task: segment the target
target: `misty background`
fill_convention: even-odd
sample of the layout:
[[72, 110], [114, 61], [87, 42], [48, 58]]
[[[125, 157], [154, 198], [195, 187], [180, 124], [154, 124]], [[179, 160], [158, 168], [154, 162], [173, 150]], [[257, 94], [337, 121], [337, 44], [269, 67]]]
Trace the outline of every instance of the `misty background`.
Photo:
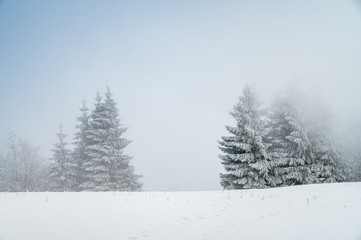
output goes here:
[[124, 136], [133, 141], [124, 151], [134, 157], [133, 162], [137, 173], [143, 175], [144, 190], [210, 190], [221, 189], [218, 174], [224, 170], [219, 160], [218, 140], [227, 133], [225, 125], [235, 125], [234, 121], [229, 114], [246, 84], [254, 88], [265, 104], [269, 103], [277, 92], [287, 87], [291, 81], [308, 94], [327, 104], [336, 117], [338, 127], [346, 127], [349, 122], [361, 120], [361, 1], [302, 1], [297, 2], [279, 1], [151, 1], [64, 1], [58, 2], [36, 1], [5, 1], [0, 1], [0, 136], [1, 146], [5, 144], [9, 129], [22, 138], [39, 147], [43, 157], [50, 158], [59, 124], [63, 124], [63, 130], [67, 135], [67, 141], [71, 144], [82, 99], [92, 109], [97, 90], [104, 92], [106, 84], [110, 87], [117, 105], [122, 123], [129, 128]]

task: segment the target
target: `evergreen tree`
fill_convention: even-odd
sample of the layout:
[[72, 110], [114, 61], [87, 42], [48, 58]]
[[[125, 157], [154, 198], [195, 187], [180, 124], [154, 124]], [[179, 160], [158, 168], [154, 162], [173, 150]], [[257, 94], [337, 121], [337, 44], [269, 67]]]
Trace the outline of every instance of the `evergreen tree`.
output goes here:
[[361, 182], [361, 116], [353, 116], [353, 118], [348, 118], [347, 122], [343, 123], [343, 127], [336, 137], [337, 145], [341, 147], [343, 155], [346, 159], [346, 163], [350, 170], [350, 176], [349, 181]]
[[72, 162], [70, 151], [67, 147], [68, 144], [64, 141], [66, 136], [62, 131], [62, 125], [59, 128], [59, 133], [57, 134], [58, 138], [58, 142], [54, 144], [53, 155], [52, 161], [52, 165], [50, 169], [50, 176], [52, 184], [52, 190], [57, 191], [70, 191], [74, 189], [74, 179], [75, 175], [74, 170], [74, 165]]
[[116, 105], [112, 97], [109, 87], [107, 87], [105, 95], [105, 107], [109, 117], [111, 123], [111, 127], [108, 133], [108, 147], [109, 145], [107, 156], [110, 162], [114, 164], [112, 170], [115, 170], [112, 174], [114, 177], [114, 181], [117, 182], [117, 189], [122, 190], [129, 190], [134, 191], [141, 190], [141, 186], [142, 186], [138, 180], [142, 176], [134, 174], [134, 168], [130, 161], [132, 158], [129, 156], [124, 154], [124, 149], [130, 142], [130, 141], [122, 137], [123, 133], [127, 130], [120, 123], [118, 112]]
[[315, 136], [312, 146], [313, 162], [311, 166], [311, 170], [314, 183], [324, 183], [343, 182], [348, 180], [350, 174], [346, 164], [346, 162], [341, 153], [336, 147], [335, 145], [331, 144], [329, 139], [324, 136], [324, 138], [320, 138], [320, 136]]
[[314, 183], [322, 183], [341, 182], [346, 181], [349, 177], [349, 171], [346, 162], [339, 149], [332, 139], [334, 139], [330, 122], [332, 118], [329, 113], [320, 106], [316, 108], [312, 107], [308, 108], [311, 112], [308, 126], [309, 126], [308, 132], [311, 145], [312, 161], [311, 170]]
[[135, 175], [133, 166], [129, 164], [131, 158], [123, 153], [124, 148], [131, 142], [121, 136], [123, 135], [127, 128], [122, 127], [118, 118], [118, 112], [116, 106], [108, 87], [104, 101], [98, 92], [95, 107], [91, 115], [90, 128], [87, 135], [87, 139], [89, 143], [85, 150], [90, 159], [85, 165], [87, 181], [82, 184], [82, 186], [85, 190], [104, 191], [127, 190], [140, 190], [141, 186], [138, 180], [139, 176]]
[[349, 157], [350, 164], [349, 164], [351, 168], [351, 173], [350, 180], [356, 182], [361, 182], [361, 153], [360, 149], [357, 151], [355, 151], [348, 155]]
[[[96, 168], [98, 168], [99, 163], [98, 163], [101, 159], [101, 153], [100, 151], [102, 147], [102, 142], [104, 141], [104, 137], [102, 133], [103, 132], [103, 119], [105, 119], [104, 109], [104, 105], [102, 101], [102, 98], [99, 92], [97, 92], [95, 107], [90, 116], [89, 129], [85, 133], [86, 140], [88, 144], [84, 150], [85, 155], [89, 157], [88, 161], [84, 162], [84, 182], [80, 186], [81, 189], [86, 190], [94, 190], [98, 184], [96, 178], [95, 180], [95, 176], [100, 170]], [[102, 171], [106, 171], [106, 169], [101, 169]]]
[[[359, 143], [358, 148], [349, 149], [346, 151], [344, 151], [345, 157], [347, 160], [347, 166], [349, 167], [350, 171], [350, 173], [349, 180], [355, 182], [361, 182], [361, 147], [360, 149], [361, 143]], [[360, 138], [356, 141], [360, 142]]]
[[265, 146], [263, 140], [263, 125], [261, 119], [261, 114], [260, 105], [255, 95], [248, 86], [243, 89], [243, 96], [240, 97], [238, 104], [234, 108], [233, 112], [230, 113], [237, 123], [236, 127], [225, 126], [231, 136], [222, 137], [222, 141], [219, 141], [220, 149], [224, 154], [219, 156], [221, 159], [227, 173], [221, 175], [221, 185], [226, 189], [237, 189], [260, 188], [264, 188], [268, 186], [268, 172], [270, 168]]
[[296, 97], [293, 93], [289, 92], [287, 97], [278, 97], [273, 105], [270, 115], [270, 124], [268, 128], [270, 129], [267, 138], [270, 143], [269, 150], [268, 150], [272, 160], [272, 170], [270, 174], [271, 176], [272, 186], [285, 186], [310, 183], [312, 181], [309, 166], [311, 160], [310, 157], [310, 143], [308, 138], [306, 129], [301, 118], [301, 114], [295, 101]]
[[86, 148], [89, 145], [87, 137], [87, 134], [90, 128], [89, 124], [89, 120], [90, 116], [88, 114], [88, 110], [89, 110], [86, 106], [85, 101], [83, 101], [83, 105], [80, 109], [81, 113], [81, 116], [77, 118], [78, 123], [76, 127], [78, 131], [76, 132], [75, 137], [74, 145], [75, 147], [73, 152], [74, 166], [74, 171], [76, 175], [75, 178], [75, 183], [77, 190], [83, 190], [82, 183], [87, 182], [85, 167], [86, 169], [86, 165], [90, 160], [89, 156], [87, 155]]

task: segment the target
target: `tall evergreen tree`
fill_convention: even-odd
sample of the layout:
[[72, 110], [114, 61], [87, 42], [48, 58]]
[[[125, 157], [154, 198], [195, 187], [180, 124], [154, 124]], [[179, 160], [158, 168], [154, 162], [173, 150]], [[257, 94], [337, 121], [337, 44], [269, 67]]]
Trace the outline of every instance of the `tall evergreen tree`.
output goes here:
[[74, 189], [74, 180], [75, 174], [70, 151], [67, 147], [68, 144], [64, 141], [66, 136], [62, 131], [62, 125], [59, 128], [59, 133], [57, 134], [58, 142], [54, 144], [53, 154], [52, 161], [52, 165], [50, 169], [50, 176], [52, 184], [52, 190], [57, 191], [70, 191]]
[[76, 175], [75, 178], [75, 183], [77, 190], [83, 190], [82, 183], [87, 181], [85, 168], [87, 163], [90, 159], [86, 152], [86, 148], [89, 144], [87, 137], [87, 134], [90, 128], [89, 124], [89, 120], [90, 116], [89, 117], [88, 110], [89, 110], [86, 106], [85, 101], [83, 101], [83, 105], [80, 109], [81, 113], [81, 116], [77, 118], [78, 124], [76, 125], [77, 131], [75, 135], [74, 142], [75, 147], [72, 156], [74, 160], [74, 171]]
[[130, 161], [133, 158], [124, 154], [124, 149], [130, 142], [130, 141], [122, 137], [123, 133], [127, 130], [120, 122], [117, 108], [115, 103], [112, 97], [109, 87], [107, 87], [105, 95], [105, 107], [107, 112], [111, 123], [111, 127], [108, 133], [108, 146], [109, 146], [107, 155], [109, 162], [113, 163], [113, 171], [112, 175], [116, 183], [117, 181], [117, 189], [122, 190], [130, 190], [134, 191], [141, 190], [141, 185], [139, 181], [140, 175], [135, 175], [134, 168]]
[[141, 186], [137, 179], [140, 177], [134, 174], [134, 169], [129, 162], [131, 158], [123, 153], [124, 149], [130, 142], [130, 141], [122, 137], [123, 134], [127, 129], [121, 126], [116, 106], [109, 88], [107, 88], [104, 101], [99, 93], [97, 94], [95, 108], [91, 115], [90, 128], [87, 135], [87, 139], [89, 144], [85, 149], [86, 153], [91, 159], [85, 164], [85, 168], [87, 180], [81, 185], [85, 190], [104, 191], [127, 190], [140, 190]]
[[302, 120], [295, 100], [295, 96], [289, 92], [285, 98], [281, 96], [277, 98], [271, 110], [269, 132], [267, 138], [270, 142], [270, 145], [268, 151], [272, 160], [272, 170], [270, 174], [271, 176], [273, 186], [284, 186], [310, 183], [312, 181], [309, 166], [311, 160], [310, 157], [310, 143], [307, 136], [307, 132]]
[[94, 190], [99, 184], [100, 180], [96, 179], [96, 175], [100, 171], [104, 172], [108, 169], [102, 168], [103, 169], [98, 169], [101, 162], [102, 155], [101, 154], [101, 150], [104, 139], [104, 126], [103, 121], [106, 117], [104, 111], [104, 103], [102, 102], [102, 98], [99, 92], [97, 92], [95, 107], [91, 114], [90, 118], [89, 127], [85, 134], [88, 145], [84, 148], [85, 155], [89, 156], [89, 160], [84, 163], [84, 182], [80, 186], [81, 189], [86, 190]]
[[261, 114], [260, 105], [254, 91], [253, 93], [248, 86], [243, 89], [243, 96], [240, 97], [238, 104], [234, 108], [233, 112], [230, 113], [237, 123], [236, 127], [225, 126], [231, 136], [222, 137], [222, 141], [219, 141], [220, 149], [224, 154], [219, 156], [226, 171], [226, 173], [221, 175], [221, 185], [226, 189], [237, 189], [260, 188], [264, 188], [268, 186], [268, 172], [270, 168], [265, 146], [263, 140], [263, 126], [261, 118]]

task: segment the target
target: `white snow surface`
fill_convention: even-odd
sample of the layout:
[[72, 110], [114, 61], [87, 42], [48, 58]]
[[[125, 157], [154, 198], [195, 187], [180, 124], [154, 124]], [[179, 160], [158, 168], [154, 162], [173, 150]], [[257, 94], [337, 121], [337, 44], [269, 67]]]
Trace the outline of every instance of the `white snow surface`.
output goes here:
[[134, 239], [269, 239], [285, 240], [294, 239], [329, 239], [357, 240], [361, 239], [361, 183], [344, 183], [340, 184], [305, 185], [300, 186], [258, 190], [212, 191], [196, 192], [107, 192], [55, 193], [51, 192], [35, 193], [0, 193], [0, 240], [57, 240], [84, 239], [88, 240], [97, 239], [109, 240]]

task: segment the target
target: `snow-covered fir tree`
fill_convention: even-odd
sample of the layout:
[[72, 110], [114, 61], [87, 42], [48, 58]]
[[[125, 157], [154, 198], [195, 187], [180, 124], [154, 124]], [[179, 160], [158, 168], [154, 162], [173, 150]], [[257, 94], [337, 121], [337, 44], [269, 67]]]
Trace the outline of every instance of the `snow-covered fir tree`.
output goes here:
[[73, 191], [75, 183], [74, 179], [75, 177], [74, 167], [74, 163], [72, 162], [71, 153], [65, 140], [66, 135], [62, 132], [62, 125], [59, 128], [59, 134], [57, 132], [58, 142], [54, 144], [53, 154], [52, 161], [52, 165], [50, 168], [50, 172], [51, 186], [53, 191]]
[[268, 186], [268, 172], [270, 167], [266, 150], [263, 140], [263, 128], [260, 105], [255, 93], [247, 85], [243, 90], [243, 94], [240, 98], [231, 115], [236, 120], [237, 124], [236, 127], [225, 126], [226, 128], [231, 135], [222, 137], [222, 141], [219, 141], [220, 149], [224, 154], [219, 156], [226, 171], [226, 173], [221, 175], [221, 185], [226, 189], [239, 189], [260, 188], [264, 188]]
[[332, 144], [330, 139], [322, 133], [319, 133], [322, 135], [316, 135], [310, 139], [312, 143], [312, 163], [311, 167], [312, 177], [314, 183], [322, 183], [343, 182], [348, 180], [349, 176], [349, 171], [344, 158], [339, 150], [338, 150], [336, 145]]
[[87, 145], [84, 150], [85, 155], [89, 156], [88, 161], [84, 162], [84, 182], [80, 186], [81, 189], [88, 190], [94, 190], [99, 184], [96, 178], [96, 174], [100, 171], [104, 172], [108, 169], [98, 169], [100, 164], [99, 163], [102, 158], [101, 150], [105, 137], [104, 122], [106, 118], [104, 107], [104, 103], [102, 102], [102, 98], [99, 92], [97, 92], [95, 107], [90, 116], [89, 129], [85, 132], [86, 137]]
[[348, 154], [348, 159], [351, 170], [350, 176], [350, 180], [356, 182], [361, 182], [361, 149], [359, 149], [352, 152], [350, 153], [352, 154]]
[[308, 165], [311, 163], [310, 154], [310, 143], [307, 136], [307, 132], [302, 120], [300, 112], [296, 103], [294, 93], [290, 92], [285, 96], [279, 96], [274, 103], [270, 112], [270, 120], [268, 128], [270, 130], [267, 135], [267, 139], [270, 144], [268, 152], [272, 160], [272, 170], [270, 173], [270, 178], [273, 186], [285, 186], [310, 183], [312, 181], [311, 177], [311, 173]]
[[107, 157], [108, 157], [110, 162], [114, 163], [114, 171], [113, 176], [119, 190], [123, 190], [136, 191], [141, 190], [142, 185], [139, 181], [140, 175], [136, 175], [134, 167], [130, 162], [132, 158], [124, 153], [124, 149], [130, 142], [130, 141], [122, 137], [123, 133], [127, 130], [120, 123], [118, 112], [116, 105], [112, 97], [109, 87], [107, 87], [105, 95], [105, 106], [111, 121], [111, 126], [112, 126], [109, 130], [108, 140], [109, 146]]
[[81, 184], [86, 181], [85, 166], [90, 159], [85, 150], [89, 143], [88, 144], [87, 134], [90, 128], [89, 123], [89, 119], [90, 117], [88, 113], [89, 110], [86, 105], [84, 100], [81, 109], [80, 107], [81, 115], [77, 119], [78, 123], [76, 126], [77, 131], [74, 138], [74, 143], [73, 143], [75, 147], [72, 156], [74, 160], [75, 183], [77, 190], [83, 190]]
[[343, 128], [339, 129], [335, 138], [337, 142], [338, 146], [341, 146], [342, 155], [346, 160], [348, 166], [350, 170], [350, 181], [355, 181], [361, 182], [361, 115], [359, 116], [355, 115], [355, 116], [350, 117], [342, 123]]
[[134, 169], [130, 162], [131, 157], [124, 154], [124, 148], [131, 142], [121, 136], [127, 130], [120, 123], [117, 108], [109, 88], [107, 89], [104, 100], [98, 92], [97, 94], [95, 108], [91, 115], [90, 127], [86, 137], [89, 144], [85, 149], [86, 154], [91, 158], [85, 164], [85, 174], [86, 180], [81, 186], [84, 190], [99, 191], [119, 191], [130, 190], [135, 191], [141, 189], [141, 184], [138, 182], [139, 176], [134, 173]]
[[311, 166], [312, 178], [314, 183], [322, 183], [341, 182], [346, 181], [349, 177], [349, 171], [345, 160], [339, 148], [332, 139], [334, 139], [334, 134], [332, 130], [331, 123], [332, 118], [329, 112], [320, 105], [317, 105], [317, 107], [313, 106], [308, 108], [309, 112], [308, 132], [308, 136], [311, 146], [311, 154], [312, 162]]
[[349, 167], [350, 171], [350, 173], [349, 180], [355, 182], [361, 182], [361, 142], [360, 138], [356, 141], [360, 142], [358, 144], [358, 148], [348, 149], [347, 151], [343, 151], [347, 160], [347, 166]]

